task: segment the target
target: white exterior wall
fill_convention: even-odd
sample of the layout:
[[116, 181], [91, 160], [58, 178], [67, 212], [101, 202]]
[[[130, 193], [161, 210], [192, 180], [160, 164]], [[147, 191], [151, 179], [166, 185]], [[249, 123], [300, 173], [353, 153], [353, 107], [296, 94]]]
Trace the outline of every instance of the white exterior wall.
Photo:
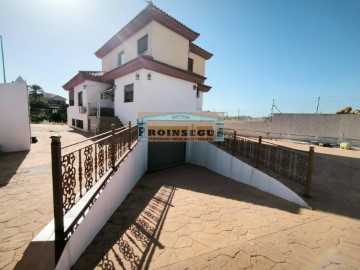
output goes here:
[[192, 58], [193, 60], [193, 72], [203, 76], [205, 76], [205, 59], [199, 56], [198, 55], [191, 52], [189, 54], [189, 58]]
[[0, 117], [0, 152], [8, 152], [25, 151], [30, 150], [31, 141], [28, 98], [27, 85], [26, 83], [14, 82], [16, 83], [0, 84], [0, 106], [1, 110]]
[[152, 26], [153, 31], [151, 40], [152, 46], [151, 56], [153, 56], [155, 60], [186, 70], [188, 66], [189, 40], [170, 30], [157, 22], [153, 21]]
[[89, 81], [85, 81], [87, 87], [86, 88], [86, 100], [87, 100], [86, 104], [84, 99], [84, 106], [88, 106], [88, 103], [100, 103], [100, 107], [113, 108], [114, 106], [114, 102], [109, 99], [104, 100], [106, 99], [101, 100], [101, 95], [100, 91], [107, 89], [110, 85], [111, 84], [107, 84], [98, 82]]
[[[125, 41], [119, 46], [102, 58], [102, 65], [103, 71], [110, 71], [118, 66], [118, 55], [120, 52], [124, 52], [125, 63], [130, 61], [138, 57], [137, 48], [137, 41], [147, 34], [148, 36], [148, 50], [146, 54], [152, 56], [154, 59], [173, 66], [187, 70], [189, 45], [189, 41], [185, 38], [154, 21], [153, 21]], [[199, 72], [205, 68], [200, 68], [201, 65], [199, 60], [195, 56], [197, 62], [196, 67], [199, 71]], [[198, 74], [203, 74], [203, 70], [202, 72]]]
[[[139, 80], [135, 80], [135, 73], [124, 76], [115, 80], [116, 87], [115, 96], [115, 115], [118, 116], [123, 123], [127, 123], [129, 121], [135, 123], [138, 116], [138, 112], [192, 112], [197, 111], [199, 106], [197, 103], [196, 92], [193, 88], [194, 83], [178, 79], [148, 70], [143, 69], [138, 72], [140, 76]], [[124, 85], [134, 83], [134, 102], [124, 103]], [[152, 75], [151, 80], [146, 79], [149, 72]]]
[[[106, 107], [113, 108], [114, 106], [114, 102], [108, 99], [106, 100], [101, 100], [100, 91], [105, 89], [111, 86], [108, 84], [86, 80], [84, 83], [80, 84], [74, 88], [74, 106], [69, 106], [67, 109], [67, 114], [68, 118], [67, 123], [69, 126], [73, 126], [72, 123], [72, 119], [77, 119], [83, 121], [83, 131], [89, 131], [88, 122], [88, 103], [100, 103], [102, 107]], [[87, 109], [87, 113], [79, 113], [79, 104], [78, 95], [79, 91], [83, 93], [83, 104]], [[82, 86], [86, 85], [85, 90]]]
[[254, 187], [289, 201], [307, 208], [310, 208], [304, 200], [294, 192], [278, 181], [270, 176], [245, 163], [213, 145], [209, 143], [201, 142], [192, 143], [188, 141], [186, 151], [186, 161], [196, 165], [205, 167], [217, 173], [237, 181]]
[[202, 111], [203, 99], [203, 94], [204, 94], [203, 92], [199, 92], [199, 96], [200, 97], [196, 98], [196, 110], [198, 111]]
[[152, 51], [152, 45], [151, 41], [152, 35], [152, 23], [149, 24], [129, 38], [119, 46], [106, 55], [102, 59], [102, 71], [110, 71], [118, 66], [118, 54], [124, 50], [125, 63], [130, 61], [138, 57], [137, 48], [137, 41], [141, 38], [147, 34], [148, 36], [148, 50], [147, 55], [151, 55]]

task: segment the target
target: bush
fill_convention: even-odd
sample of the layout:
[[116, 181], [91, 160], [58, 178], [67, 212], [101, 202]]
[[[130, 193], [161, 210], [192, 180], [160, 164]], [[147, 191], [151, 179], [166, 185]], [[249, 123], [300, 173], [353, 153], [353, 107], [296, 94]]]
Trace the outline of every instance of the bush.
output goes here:
[[40, 123], [44, 121], [44, 120], [48, 120], [48, 116], [46, 114], [42, 113], [38, 114], [32, 114], [31, 117], [31, 122], [34, 123]]
[[29, 104], [30, 104], [31, 109], [32, 108], [39, 108], [48, 109], [49, 107], [49, 105], [47, 101], [42, 99], [31, 99]]
[[65, 114], [60, 112], [55, 112], [57, 113], [53, 113], [50, 115], [50, 119], [49, 120], [53, 122], [66, 122], [67, 118], [66, 120], [66, 116]]

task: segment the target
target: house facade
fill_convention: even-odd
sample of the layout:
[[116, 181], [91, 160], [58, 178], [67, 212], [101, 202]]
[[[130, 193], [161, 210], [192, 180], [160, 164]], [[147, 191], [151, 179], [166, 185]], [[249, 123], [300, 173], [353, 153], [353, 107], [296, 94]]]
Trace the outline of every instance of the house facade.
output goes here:
[[95, 54], [102, 62], [102, 71], [81, 71], [62, 87], [69, 92], [68, 124], [86, 131], [95, 131], [97, 125], [94, 121], [100, 121], [104, 117], [118, 117], [123, 123], [136, 122], [138, 112], [193, 112], [202, 110], [203, 94], [209, 91], [212, 87], [205, 85], [205, 62], [213, 55], [193, 43], [199, 35], [155, 6], [150, 2], [146, 8], [102, 46]]
[[44, 93], [43, 95], [43, 99], [47, 101], [49, 105], [50, 114], [51, 113], [56, 113], [64, 107], [66, 107], [66, 99], [58, 95], [57, 95], [50, 93]]

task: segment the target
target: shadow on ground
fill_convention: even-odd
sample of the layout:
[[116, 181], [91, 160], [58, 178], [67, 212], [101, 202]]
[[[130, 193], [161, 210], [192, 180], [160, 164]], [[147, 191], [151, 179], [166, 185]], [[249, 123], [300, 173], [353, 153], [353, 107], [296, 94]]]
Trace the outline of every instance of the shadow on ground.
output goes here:
[[300, 207], [246, 185], [237, 182], [221, 176], [204, 168], [192, 165], [186, 165], [164, 170], [153, 173], [145, 174], [136, 186], [98, 234], [74, 266], [73, 269], [148, 269], [154, 253], [155, 248], [164, 249], [163, 245], [159, 242], [159, 237], [168, 212], [173, 207], [172, 201], [178, 189], [185, 189], [238, 201], [244, 201], [249, 203], [278, 209], [296, 214], [300, 212]]
[[347, 157], [316, 153], [314, 161], [314, 167], [311, 192], [312, 198], [308, 200], [309, 204], [316, 210], [332, 213], [360, 220], [360, 159]]
[[0, 156], [0, 188], [6, 186], [14, 175], [15, 175], [18, 169], [25, 159], [26, 157], [29, 153], [29, 151], [21, 151], [23, 152], [5, 153], [1, 153]]

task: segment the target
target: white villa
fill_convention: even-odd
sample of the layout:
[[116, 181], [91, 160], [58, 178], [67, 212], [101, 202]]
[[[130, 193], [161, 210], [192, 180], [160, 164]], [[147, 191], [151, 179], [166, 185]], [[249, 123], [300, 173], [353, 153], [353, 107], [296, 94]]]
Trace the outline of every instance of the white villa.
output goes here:
[[68, 125], [81, 129], [98, 133], [103, 131], [99, 129], [101, 121], [119, 122], [119, 118], [125, 125], [129, 121], [136, 122], [138, 112], [193, 112], [202, 110], [203, 94], [212, 88], [204, 84], [205, 80], [205, 61], [211, 58], [212, 54], [194, 44], [199, 34], [190, 29], [155, 6], [150, 2], [147, 7], [102, 46], [95, 54], [102, 62], [102, 71], [81, 71], [62, 87], [69, 92]]

